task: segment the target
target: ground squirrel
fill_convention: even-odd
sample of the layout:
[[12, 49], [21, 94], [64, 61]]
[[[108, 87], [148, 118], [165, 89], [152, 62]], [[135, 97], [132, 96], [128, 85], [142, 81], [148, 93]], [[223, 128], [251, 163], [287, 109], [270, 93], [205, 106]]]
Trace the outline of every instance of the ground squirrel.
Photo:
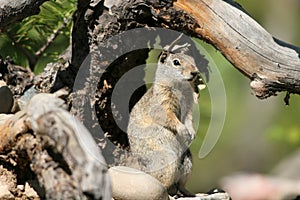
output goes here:
[[139, 165], [131, 165], [157, 178], [168, 190], [169, 194], [174, 194], [178, 191], [185, 195], [192, 195], [183, 188], [192, 167], [192, 159], [189, 146], [194, 138], [195, 132], [192, 120], [192, 112], [193, 104], [197, 102], [198, 86], [203, 83], [200, 78], [200, 74], [196, 66], [194, 59], [183, 52], [175, 53], [176, 51], [186, 49], [189, 45], [176, 45], [180, 37], [170, 45], [164, 48], [159, 58], [154, 82], [152, 86], [136, 104], [133, 108], [131, 112], [127, 131], [130, 145], [130, 151], [138, 159]]

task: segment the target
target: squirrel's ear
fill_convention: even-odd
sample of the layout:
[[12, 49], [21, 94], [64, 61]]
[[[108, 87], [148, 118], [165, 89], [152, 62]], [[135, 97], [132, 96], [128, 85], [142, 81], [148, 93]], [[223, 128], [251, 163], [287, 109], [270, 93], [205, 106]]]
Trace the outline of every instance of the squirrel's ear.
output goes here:
[[167, 58], [168, 54], [167, 52], [163, 51], [160, 56], [159, 59], [160, 62], [163, 63], [164, 63], [166, 58]]

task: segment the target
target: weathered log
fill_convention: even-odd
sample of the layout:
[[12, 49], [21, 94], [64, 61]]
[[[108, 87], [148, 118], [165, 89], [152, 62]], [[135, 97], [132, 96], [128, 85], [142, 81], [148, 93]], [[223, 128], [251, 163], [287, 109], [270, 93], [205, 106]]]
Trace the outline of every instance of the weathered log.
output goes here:
[[[99, 149], [87, 129], [77, 120], [65, 110], [66, 106], [63, 100], [57, 98], [52, 94], [36, 94], [29, 102], [24, 110], [20, 111], [13, 116], [3, 117], [0, 124], [0, 153], [5, 155], [14, 149], [20, 152], [26, 151], [28, 159], [27, 162], [23, 160], [21, 165], [30, 164], [31, 170], [35, 173], [40, 184], [45, 190], [46, 199], [87, 199], [91, 198], [96, 199], [110, 199], [110, 183], [107, 172], [107, 167]], [[16, 157], [20, 156], [17, 153]]]

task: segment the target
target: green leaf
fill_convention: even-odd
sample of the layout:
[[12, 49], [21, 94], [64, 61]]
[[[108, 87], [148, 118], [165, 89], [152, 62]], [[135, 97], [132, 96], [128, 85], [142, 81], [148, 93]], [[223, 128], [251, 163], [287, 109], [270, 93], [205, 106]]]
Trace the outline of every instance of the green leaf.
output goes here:
[[[63, 21], [66, 17], [71, 18], [76, 9], [76, 1], [72, 0], [51, 0], [44, 3], [40, 8], [40, 14], [31, 16], [25, 19], [20, 23], [16, 23], [11, 25], [7, 27], [4, 33], [0, 33], [0, 38], [6, 38], [0, 41], [0, 54], [5, 57], [9, 56], [13, 59], [15, 63], [21, 65], [28, 66], [28, 61], [26, 57], [20, 47], [31, 53], [32, 55], [45, 45], [50, 35], [60, 28], [63, 23]], [[65, 28], [59, 31], [58, 37], [54, 39], [51, 44], [39, 59], [46, 59], [43, 57], [47, 57], [47, 62], [52, 62], [56, 60], [58, 56], [69, 44], [69, 39], [71, 32], [72, 25], [72, 21], [70, 21]], [[38, 68], [42, 68], [48, 63], [44, 62], [37, 62]], [[60, 38], [58, 43], [56, 41]]]

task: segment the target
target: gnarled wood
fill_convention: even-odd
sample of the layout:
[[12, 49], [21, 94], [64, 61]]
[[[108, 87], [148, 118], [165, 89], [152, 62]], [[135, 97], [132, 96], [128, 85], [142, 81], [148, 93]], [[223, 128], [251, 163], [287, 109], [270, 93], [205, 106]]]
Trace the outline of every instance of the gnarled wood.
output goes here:
[[261, 98], [265, 98], [275, 94], [281, 91], [300, 94], [300, 48], [287, 44], [275, 38], [250, 17], [248, 14], [243, 11], [241, 7], [230, 0], [225, 1], [219, 0], [179, 0], [173, 3], [176, 9], [184, 11], [193, 18], [198, 25], [193, 31], [197, 36], [204, 39], [215, 46], [234, 66], [252, 80], [251, 87], [254, 91], [257, 97]]
[[[231, 0], [192, 0], [162, 1], [151, 0], [147, 2], [147, 6], [143, 1], [130, 0], [121, 2], [117, 7], [111, 9], [115, 16], [119, 16], [117, 23], [115, 27], [107, 27], [110, 30], [120, 31], [117, 27], [122, 24], [121, 30], [128, 30], [125, 27], [157, 26], [181, 31], [193, 36], [203, 39], [215, 46], [232, 64], [252, 81], [250, 85], [255, 92], [256, 96], [263, 99], [276, 94], [276, 92], [286, 91], [289, 93], [295, 93], [300, 94], [300, 57], [299, 59], [300, 48], [286, 43], [275, 38], [250, 17], [242, 8], [242, 7]], [[103, 23], [106, 24], [114, 22], [112, 21]]]
[[[77, 120], [69, 113], [65, 110], [66, 106], [63, 100], [57, 98], [52, 94], [37, 94], [31, 98], [25, 108], [14, 115], [0, 115], [0, 156], [5, 157], [12, 154], [11, 152], [17, 151], [15, 158], [18, 166], [25, 166], [30, 164], [31, 170], [35, 173], [40, 185], [45, 191], [46, 199], [110, 199], [110, 182], [105, 161], [100, 151], [88, 130]], [[24, 160], [24, 151], [27, 158], [29, 158]]]

